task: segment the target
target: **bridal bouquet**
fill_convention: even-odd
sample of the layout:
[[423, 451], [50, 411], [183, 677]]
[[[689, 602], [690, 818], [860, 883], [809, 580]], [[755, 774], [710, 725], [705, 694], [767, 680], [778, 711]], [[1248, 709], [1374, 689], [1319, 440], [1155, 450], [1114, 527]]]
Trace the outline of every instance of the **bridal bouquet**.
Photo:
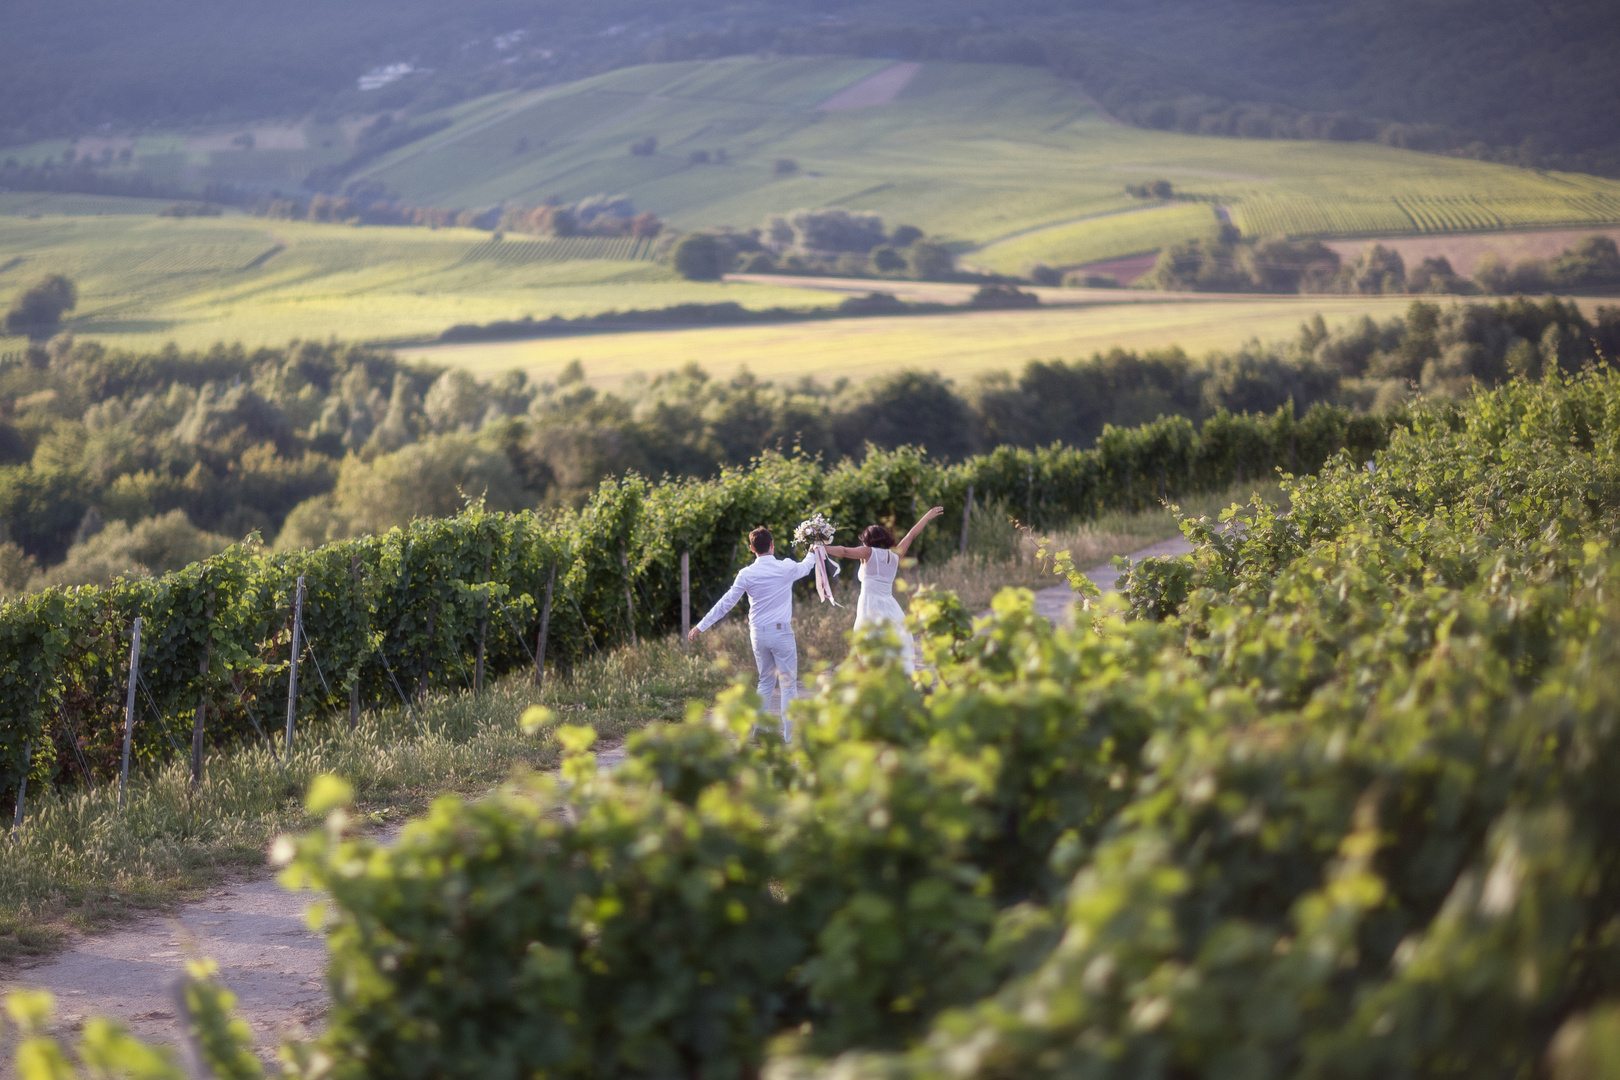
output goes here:
[[834, 538], [836, 526], [819, 513], [800, 523], [794, 532], [793, 541], [796, 547], [805, 547], [817, 544], [830, 544]]
[[795, 531], [793, 539], [796, 547], [810, 546], [815, 550], [816, 558], [815, 579], [817, 594], [823, 602], [830, 602], [836, 607], [841, 607], [833, 596], [825, 565], [825, 554], [816, 546], [829, 544], [835, 535], [835, 526], [819, 513], [799, 524]]

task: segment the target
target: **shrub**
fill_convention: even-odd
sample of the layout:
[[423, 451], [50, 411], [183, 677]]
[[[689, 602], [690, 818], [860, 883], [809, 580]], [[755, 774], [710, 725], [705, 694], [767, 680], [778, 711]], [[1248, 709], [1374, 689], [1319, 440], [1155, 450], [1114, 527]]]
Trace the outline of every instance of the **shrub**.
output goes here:
[[64, 313], [76, 307], [78, 296], [77, 289], [73, 281], [61, 274], [52, 274], [44, 277], [17, 294], [5, 318], [5, 328], [8, 333], [41, 338], [48, 337], [55, 332]]
[[955, 273], [955, 261], [949, 250], [942, 245], [924, 240], [919, 240], [910, 245], [906, 253], [908, 267], [912, 276], [919, 280], [949, 280]]
[[691, 233], [681, 239], [672, 250], [671, 259], [676, 271], [689, 280], [718, 280], [726, 270], [722, 260], [722, 249], [719, 240], [710, 233]]

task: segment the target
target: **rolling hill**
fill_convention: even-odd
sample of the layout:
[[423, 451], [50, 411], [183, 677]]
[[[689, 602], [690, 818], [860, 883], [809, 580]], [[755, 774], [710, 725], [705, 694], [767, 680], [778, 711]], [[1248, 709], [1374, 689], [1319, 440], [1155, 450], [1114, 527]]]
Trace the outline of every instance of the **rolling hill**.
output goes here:
[[[908, 222], [952, 243], [964, 265], [1020, 275], [1033, 263], [1066, 266], [1125, 256], [1215, 232], [1223, 216], [1245, 233], [1363, 237], [1620, 222], [1620, 183], [1578, 174], [1547, 173], [1362, 143], [1230, 139], [1141, 130], [1113, 123], [1070, 84], [1032, 66], [815, 58], [755, 58], [670, 63], [628, 68], [562, 86], [490, 95], [422, 118], [434, 131], [363, 163], [348, 181], [385, 188], [407, 204], [458, 207], [516, 206], [620, 192], [680, 229], [757, 225], [769, 214], [828, 204], [879, 213], [890, 226]], [[456, 324], [730, 300], [752, 307], [828, 305], [829, 295], [781, 285], [684, 282], [633, 240], [551, 241], [515, 236], [498, 243], [475, 230], [325, 225], [245, 217], [161, 219], [152, 200], [12, 193], [0, 195], [0, 294], [48, 272], [66, 272], [82, 285], [74, 331], [134, 345], [280, 342], [294, 336], [394, 340], [427, 336]], [[344, 155], [345, 127], [312, 123], [261, 129], [250, 147], [229, 129], [141, 136], [128, 168], [205, 181], [276, 184], [310, 161]], [[1124, 185], [1158, 178], [1174, 182], [1176, 199], [1140, 201]], [[655, 138], [655, 152], [632, 155], [631, 144]], [[44, 158], [60, 147], [41, 143], [28, 153]]]
[[[452, 6], [421, 0], [277, 0], [227, 6], [205, 0], [15, 0], [0, 9], [0, 146], [44, 138], [316, 116], [332, 119], [389, 108], [425, 113], [497, 91], [535, 89], [652, 61], [732, 57], [832, 55], [922, 61], [992, 61], [1032, 66], [1074, 81], [1123, 120], [1150, 129], [1284, 139], [1335, 138], [1450, 150], [1492, 160], [1616, 174], [1620, 167], [1620, 121], [1612, 107], [1620, 82], [1612, 57], [1620, 40], [1620, 8], [1607, 0], [1428, 0], [1420, 4], [1367, 0], [1140, 0], [1129, 5], [1096, 0], [724, 0], [608, 0], [585, 6], [552, 0], [473, 0]], [[391, 67], [400, 78], [360, 81], [366, 74]]]

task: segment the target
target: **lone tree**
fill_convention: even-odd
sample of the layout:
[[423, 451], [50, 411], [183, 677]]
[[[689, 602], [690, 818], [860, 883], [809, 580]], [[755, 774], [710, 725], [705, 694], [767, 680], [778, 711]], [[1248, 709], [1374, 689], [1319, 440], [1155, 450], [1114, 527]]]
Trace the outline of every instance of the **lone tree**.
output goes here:
[[73, 282], [63, 275], [53, 274], [45, 277], [21, 292], [16, 296], [5, 318], [5, 327], [9, 334], [25, 334], [34, 338], [50, 337], [59, 326], [63, 314], [76, 306], [78, 292]]
[[688, 280], [718, 280], [723, 274], [723, 254], [720, 242], [714, 235], [706, 233], [692, 233], [682, 238], [673, 249], [672, 259], [675, 270]]

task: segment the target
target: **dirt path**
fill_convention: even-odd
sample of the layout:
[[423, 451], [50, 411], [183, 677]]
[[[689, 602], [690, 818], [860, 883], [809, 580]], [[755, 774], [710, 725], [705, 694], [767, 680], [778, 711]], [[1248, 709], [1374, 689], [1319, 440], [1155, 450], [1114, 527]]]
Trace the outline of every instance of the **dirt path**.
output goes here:
[[[1069, 611], [1077, 598], [1069, 585], [1063, 584], [1036, 591], [1036, 612], [1055, 623], [1068, 619]], [[1177, 536], [1133, 552], [1129, 557], [1133, 564], [1147, 557], [1172, 557], [1190, 553], [1193, 549], [1191, 544], [1184, 536]], [[1122, 573], [1107, 563], [1085, 572], [1085, 576], [1104, 591], [1114, 590]]]
[[[179, 1035], [174, 988], [188, 958], [207, 955], [219, 963], [223, 980], [239, 998], [239, 1014], [250, 1022], [261, 1050], [272, 1051], [283, 1035], [309, 1031], [318, 1025], [326, 1006], [322, 979], [326, 957], [324, 941], [305, 926], [304, 911], [312, 897], [287, 891], [269, 877], [266, 869], [264, 877], [220, 888], [202, 901], [186, 905], [174, 916], [144, 920], [107, 934], [80, 938], [65, 952], [41, 963], [12, 970], [0, 990], [21, 986], [50, 990], [57, 998], [57, 1026], [66, 1033], [94, 1014], [115, 1016], [141, 1038], [173, 1043]], [[9, 1077], [11, 1061], [8, 1053], [0, 1070]]]
[[[222, 887], [170, 916], [144, 919], [107, 934], [79, 937], [64, 952], [40, 961], [19, 963], [0, 976], [0, 993], [21, 987], [50, 990], [57, 998], [56, 1029], [65, 1035], [77, 1029], [86, 1018], [100, 1014], [117, 1018], [144, 1040], [174, 1043], [181, 1035], [173, 989], [188, 959], [207, 956], [218, 963], [223, 984], [238, 996], [238, 1014], [252, 1026], [260, 1056], [270, 1061], [283, 1038], [318, 1031], [326, 1009], [324, 938], [309, 929], [304, 916], [315, 894], [282, 888], [267, 865], [248, 880]], [[624, 760], [625, 752], [621, 744], [598, 754], [598, 767], [608, 771]], [[14, 1076], [9, 1045], [0, 1056], [0, 1080]], [[397, 826], [380, 837], [387, 844], [398, 835]]]
[[[223, 887], [169, 916], [145, 919], [108, 934], [80, 937], [61, 953], [46, 960], [15, 965], [0, 978], [0, 993], [20, 987], [45, 989], [57, 996], [57, 1029], [66, 1035], [94, 1014], [116, 1017], [143, 1039], [173, 1043], [180, 1035], [173, 990], [188, 958], [206, 956], [218, 962], [223, 983], [239, 997], [238, 1013], [253, 1029], [261, 1056], [270, 1061], [283, 1037], [318, 1031], [326, 1008], [323, 974], [326, 958], [325, 942], [304, 921], [313, 894], [289, 892], [275, 881], [268, 866], [251, 879]], [[1075, 595], [1063, 584], [1037, 592], [1037, 612], [1056, 621], [1066, 618]], [[1192, 549], [1184, 538], [1177, 537], [1134, 552], [1130, 559], [1184, 554]], [[625, 759], [624, 747], [617, 744], [598, 753], [598, 767], [609, 771]], [[1106, 565], [1086, 573], [1102, 589], [1112, 589], [1119, 572]], [[0, 1057], [0, 1080], [14, 1076], [9, 1048]], [[389, 843], [398, 832], [382, 837]]]

